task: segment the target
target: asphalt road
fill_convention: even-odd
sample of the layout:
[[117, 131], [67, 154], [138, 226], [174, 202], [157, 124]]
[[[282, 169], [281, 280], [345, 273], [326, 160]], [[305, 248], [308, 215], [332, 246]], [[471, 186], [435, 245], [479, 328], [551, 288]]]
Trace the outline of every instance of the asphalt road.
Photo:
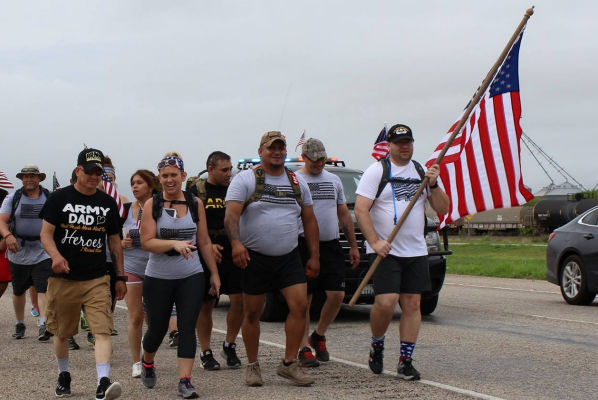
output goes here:
[[[598, 301], [588, 307], [575, 307], [564, 304], [557, 287], [546, 282], [448, 275], [438, 307], [434, 314], [425, 318], [415, 352], [415, 364], [422, 373], [423, 380], [419, 382], [403, 382], [393, 376], [399, 349], [397, 334], [399, 308], [387, 335], [385, 375], [375, 376], [366, 368], [369, 343], [368, 307], [360, 306], [352, 310], [344, 309], [328, 333], [328, 346], [334, 360], [310, 371], [316, 378], [316, 384], [309, 388], [294, 387], [274, 373], [283, 352], [284, 332], [282, 323], [262, 323], [262, 340], [260, 356], [265, 387], [248, 389], [244, 384], [244, 369], [207, 372], [196, 366], [191, 378], [205, 399], [262, 399], [267, 398], [302, 399], [381, 399], [396, 398], [445, 399], [480, 398], [489, 399], [589, 399], [598, 397]], [[10, 337], [13, 330], [14, 318], [9, 287], [0, 302], [0, 399], [52, 399], [58, 370], [50, 344], [38, 342], [35, 321], [29, 314], [26, 318], [27, 330], [25, 339], [16, 341]], [[158, 352], [157, 361], [158, 385], [149, 391], [138, 380], [130, 377], [131, 365], [126, 336], [126, 311], [122, 301], [115, 314], [116, 327], [122, 334], [113, 337], [114, 347], [112, 377], [123, 384], [123, 399], [176, 399], [176, 350], [163, 345]], [[92, 349], [84, 345], [84, 333], [76, 338], [83, 348], [70, 354], [73, 399], [94, 399], [96, 381]], [[218, 349], [224, 336], [227, 301], [224, 297], [215, 312], [213, 348]], [[245, 366], [244, 348], [239, 338], [239, 353]]]

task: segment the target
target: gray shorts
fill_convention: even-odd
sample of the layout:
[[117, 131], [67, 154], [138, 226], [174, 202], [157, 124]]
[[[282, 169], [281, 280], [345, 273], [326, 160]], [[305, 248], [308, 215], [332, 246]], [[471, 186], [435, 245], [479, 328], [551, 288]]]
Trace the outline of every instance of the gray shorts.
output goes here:
[[[373, 276], [373, 285], [375, 295], [390, 293], [420, 294], [425, 291], [430, 290], [431, 286], [428, 261], [427, 256], [409, 257], [400, 257], [389, 255], [382, 259]], [[370, 265], [375, 261], [377, 255], [375, 254], [368, 254]]]

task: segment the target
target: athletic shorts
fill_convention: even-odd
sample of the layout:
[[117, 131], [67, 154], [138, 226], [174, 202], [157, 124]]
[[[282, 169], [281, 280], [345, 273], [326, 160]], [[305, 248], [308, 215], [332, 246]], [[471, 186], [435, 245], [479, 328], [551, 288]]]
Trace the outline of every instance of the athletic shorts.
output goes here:
[[48, 280], [52, 271], [51, 267], [52, 263], [51, 259], [46, 259], [38, 263], [29, 265], [17, 264], [10, 262], [10, 272], [12, 277], [13, 295], [18, 296], [23, 295], [28, 290], [30, 286], [34, 286], [38, 293], [46, 293]]
[[247, 294], [254, 295], [264, 294], [270, 292], [274, 292], [289, 286], [306, 282], [306, 275], [300, 259], [298, 248], [285, 255], [279, 256], [268, 256], [248, 249], [250, 258], [248, 265], [243, 271], [243, 292]]
[[0, 253], [0, 283], [4, 283], [11, 282], [10, 265], [9, 259], [5, 258], [4, 252]]
[[[390, 255], [382, 259], [373, 276], [374, 295], [390, 293], [420, 294], [423, 292], [431, 289], [428, 261], [427, 256], [409, 257], [398, 257]], [[377, 254], [368, 254], [370, 265], [375, 261]]]
[[138, 284], [143, 283], [144, 277], [145, 276], [141, 276], [128, 272], [125, 271], [125, 275], [128, 278], [126, 283], [129, 284]]
[[107, 275], [86, 281], [78, 281], [55, 277], [48, 278], [46, 321], [47, 330], [60, 338], [68, 338], [77, 335], [81, 308], [83, 310], [92, 334], [110, 334], [113, 328], [113, 319], [111, 311], [110, 282], [110, 277]]
[[[222, 245], [225, 249], [221, 252], [222, 256], [222, 262], [217, 265], [221, 283], [220, 294], [240, 294], [244, 291], [242, 290], [243, 278], [243, 270], [234, 264], [232, 258], [232, 248], [228, 240], [220, 240], [217, 236], [213, 242], [213, 243]], [[214, 300], [216, 297], [209, 294], [211, 274], [203, 258], [201, 260], [204, 271], [205, 283], [204, 301]]]
[[[332, 240], [330, 241], [319, 241], [319, 253], [320, 271], [319, 276], [314, 279], [307, 279], [309, 295], [319, 290], [330, 291], [345, 291], [345, 279], [346, 269], [344, 253], [340, 244], [339, 240]], [[305, 267], [310, 254], [306, 239], [303, 237], [299, 237], [299, 249], [303, 266]]]

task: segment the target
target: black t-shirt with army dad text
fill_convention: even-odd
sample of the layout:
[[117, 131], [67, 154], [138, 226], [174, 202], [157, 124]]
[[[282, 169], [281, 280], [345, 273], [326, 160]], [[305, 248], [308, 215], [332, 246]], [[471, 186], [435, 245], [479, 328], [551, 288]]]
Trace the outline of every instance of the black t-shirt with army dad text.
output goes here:
[[69, 274], [57, 274], [53, 272], [52, 276], [81, 281], [93, 279], [103, 276], [107, 273], [106, 263], [107, 235], [119, 234], [120, 226], [116, 202], [109, 196], [98, 189], [93, 195], [85, 195], [79, 192], [71, 185], [52, 193], [46, 202], [40, 214], [41, 218], [55, 226], [54, 240], [60, 254], [68, 261], [70, 270]]

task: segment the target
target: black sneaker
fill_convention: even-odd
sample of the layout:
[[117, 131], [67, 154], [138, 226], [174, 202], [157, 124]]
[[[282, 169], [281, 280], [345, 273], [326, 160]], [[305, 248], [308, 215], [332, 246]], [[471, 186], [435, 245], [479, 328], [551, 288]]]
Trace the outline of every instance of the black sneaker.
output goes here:
[[200, 364], [203, 369], [208, 371], [212, 371], [219, 370], [220, 368], [220, 364], [215, 359], [211, 350], [211, 348], [200, 354], [200, 359], [201, 363]]
[[326, 340], [325, 336], [320, 336], [314, 331], [309, 338], [309, 343], [315, 351], [317, 360], [324, 362], [329, 361], [329, 353], [326, 346]]
[[379, 346], [371, 345], [370, 353], [369, 358], [369, 366], [373, 373], [377, 374], [381, 374], [383, 370], [383, 358], [384, 346]]
[[241, 367], [241, 362], [236, 353], [236, 343], [230, 343], [228, 347], [223, 343], [223, 349], [220, 353], [222, 357], [226, 359], [227, 367], [231, 369], [237, 369]]
[[412, 364], [413, 359], [408, 357], [399, 361], [397, 368], [397, 374], [399, 378], [406, 380], [420, 380], [420, 372], [415, 369]]
[[69, 350], [76, 350], [80, 349], [80, 347], [76, 342], [74, 338], [75, 337], [70, 337], [69, 340]]
[[47, 325], [43, 324], [41, 326], [40, 324], [39, 331], [38, 340], [41, 341], [45, 342], [49, 340], [52, 336], [55, 336], [53, 334], [46, 330], [46, 326]]
[[298, 359], [300, 366], [305, 368], [312, 367], [319, 367], [320, 363], [313, 354], [310, 348], [308, 347], [303, 347], [303, 348], [299, 350], [298, 357]]
[[157, 381], [157, 377], [155, 371], [155, 367], [153, 363], [150, 368], [145, 366], [148, 365], [143, 362], [142, 363], [141, 380], [144, 386], [151, 389], [152, 388], [156, 385]]
[[26, 327], [25, 327], [24, 323], [17, 323], [15, 326], [15, 331], [12, 335], [13, 338], [16, 339], [20, 339], [24, 338], [25, 334]]
[[87, 335], [86, 344], [91, 347], [95, 347], [95, 339], [92, 333], [90, 332], [88, 332]]
[[179, 334], [178, 330], [174, 330], [169, 333], [169, 337], [168, 341], [169, 347], [178, 347], [179, 341]]
[[70, 385], [71, 383], [71, 377], [69, 371], [64, 371], [59, 373], [57, 384], [55, 391], [56, 397], [67, 397], [71, 395]]
[[116, 382], [110, 382], [110, 379], [107, 377], [102, 377], [96, 391], [96, 400], [111, 400], [120, 397], [122, 389], [120, 383]]

